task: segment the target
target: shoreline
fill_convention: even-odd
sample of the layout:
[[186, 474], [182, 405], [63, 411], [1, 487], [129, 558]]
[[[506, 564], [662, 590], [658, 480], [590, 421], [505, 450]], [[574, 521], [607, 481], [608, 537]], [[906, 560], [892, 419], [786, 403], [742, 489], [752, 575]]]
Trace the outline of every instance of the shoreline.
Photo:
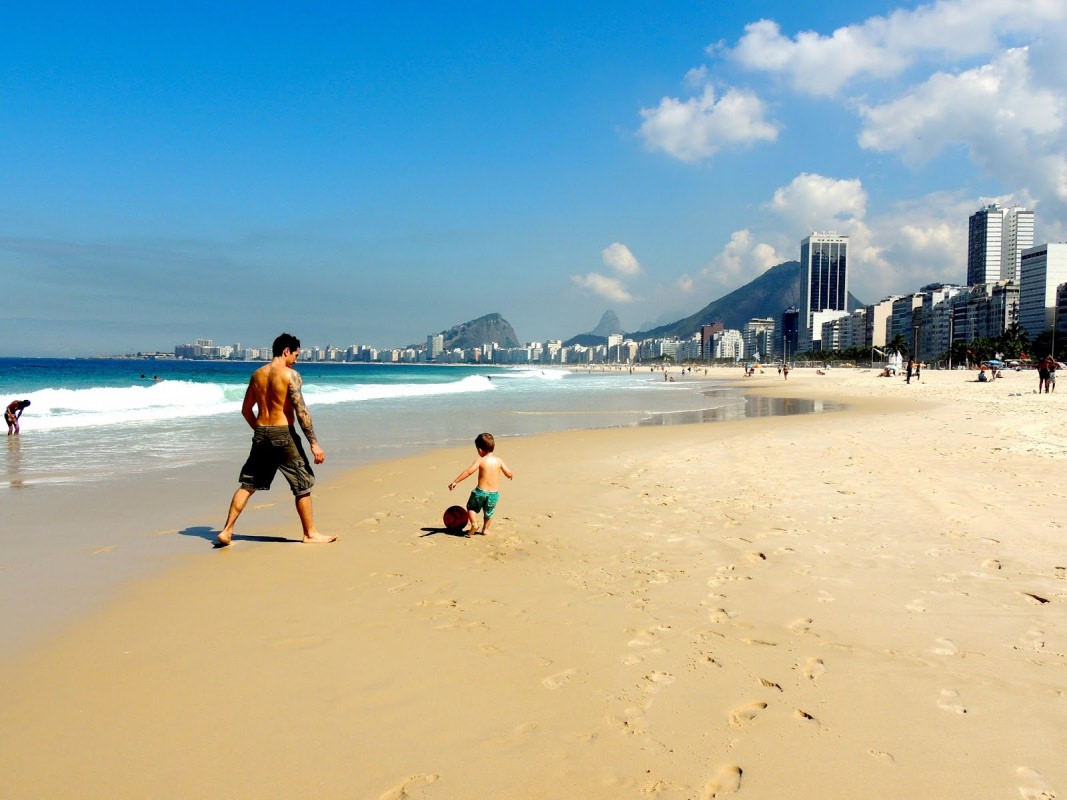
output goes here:
[[497, 447], [517, 475], [504, 489], [492, 536], [467, 540], [439, 530], [442, 508], [465, 499], [469, 481], [449, 495], [446, 482], [472, 457], [473, 447], [439, 449], [355, 470], [324, 483], [315, 505], [320, 529], [343, 537], [333, 546], [291, 548], [240, 540], [240, 534], [294, 538], [299, 531], [291, 506], [274, 492], [268, 508], [246, 510], [236, 545], [123, 589], [115, 603], [0, 667], [13, 701], [0, 750], [0, 765], [16, 797], [293, 797], [313, 782], [320, 797], [402, 798], [618, 796], [715, 797], [738, 791], [752, 798], [843, 796], [862, 784], [865, 797], [1048, 795], [1067, 786], [1067, 697], [1061, 687], [1067, 659], [1067, 564], [1058, 520], [1064, 494], [1055, 470], [1067, 447], [1054, 431], [1065, 404], [1059, 397], [1021, 394], [1022, 377], [989, 387], [961, 382], [965, 373], [936, 373], [912, 386], [851, 371], [844, 375], [735, 378], [740, 391], [846, 402], [845, 412], [695, 425], [588, 430], [505, 439]]

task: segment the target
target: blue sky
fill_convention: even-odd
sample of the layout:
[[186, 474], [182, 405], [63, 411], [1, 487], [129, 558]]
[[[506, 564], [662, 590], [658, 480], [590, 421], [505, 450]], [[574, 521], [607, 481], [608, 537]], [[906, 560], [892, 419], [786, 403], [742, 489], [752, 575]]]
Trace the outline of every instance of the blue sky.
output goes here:
[[1061, 241], [1067, 234], [1067, 5], [1057, 0], [953, 0], [925, 5], [859, 2], [721, 4], [708, 2], [512, 3], [3, 4], [0, 19], [0, 355], [78, 355], [172, 348], [197, 337], [262, 346], [285, 328], [310, 345], [401, 346], [482, 314], [500, 312], [528, 342], [590, 331], [609, 307], [630, 331], [684, 317], [784, 260], [798, 258], [800, 238], [816, 229], [852, 236], [850, 290], [864, 301], [964, 277], [967, 216], [989, 200], [1035, 208], [1038, 241]]

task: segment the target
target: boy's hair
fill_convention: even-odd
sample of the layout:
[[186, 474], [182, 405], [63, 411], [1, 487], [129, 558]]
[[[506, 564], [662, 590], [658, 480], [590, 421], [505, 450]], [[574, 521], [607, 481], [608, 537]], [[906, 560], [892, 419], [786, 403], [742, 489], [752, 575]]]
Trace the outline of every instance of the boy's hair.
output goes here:
[[294, 335], [287, 333], [282, 333], [274, 340], [272, 350], [274, 358], [280, 356], [287, 347], [292, 353], [300, 349], [300, 341]]
[[495, 440], [492, 434], [488, 433], [480, 433], [475, 440], [475, 445], [477, 449], [487, 452], [492, 452], [495, 448]]

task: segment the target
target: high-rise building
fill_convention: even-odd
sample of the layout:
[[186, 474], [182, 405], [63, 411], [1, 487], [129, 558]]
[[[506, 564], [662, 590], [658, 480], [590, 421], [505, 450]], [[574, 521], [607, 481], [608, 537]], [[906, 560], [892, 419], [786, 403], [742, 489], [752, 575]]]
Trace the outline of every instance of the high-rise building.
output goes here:
[[848, 293], [847, 283], [848, 237], [831, 233], [813, 233], [801, 241], [801, 296], [800, 301], [801, 325], [807, 336], [801, 336], [806, 341], [818, 340], [821, 331], [813, 329], [814, 313], [826, 311], [846, 312]]
[[1005, 209], [1002, 252], [1001, 279], [1018, 282], [1020, 278], [1021, 253], [1034, 245], [1034, 211], [1017, 207]]
[[1022, 253], [1020, 275], [1019, 324], [1032, 340], [1055, 325], [1057, 287], [1067, 282], [1067, 243], [1050, 243], [1029, 248]]
[[1034, 211], [1018, 207], [1004, 208], [995, 202], [977, 211], [969, 219], [967, 281], [968, 286], [995, 283], [1000, 280], [1018, 280], [1021, 252], [1033, 245], [1034, 227]]

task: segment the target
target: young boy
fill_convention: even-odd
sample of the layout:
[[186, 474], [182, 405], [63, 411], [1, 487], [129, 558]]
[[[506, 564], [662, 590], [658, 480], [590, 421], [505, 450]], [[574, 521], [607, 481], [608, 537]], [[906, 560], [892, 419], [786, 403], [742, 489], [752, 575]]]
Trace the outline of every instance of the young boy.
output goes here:
[[459, 474], [449, 486], [450, 492], [458, 484], [477, 471], [478, 475], [477, 487], [472, 491], [466, 506], [469, 515], [470, 527], [466, 532], [466, 536], [470, 537], [477, 527], [476, 515], [479, 511], [483, 513], [484, 520], [480, 534], [486, 535], [498, 501], [501, 473], [509, 479], [513, 479], [513, 473], [503, 461], [493, 453], [495, 446], [494, 437], [488, 433], [481, 433], [474, 441], [479, 456], [469, 467]]

